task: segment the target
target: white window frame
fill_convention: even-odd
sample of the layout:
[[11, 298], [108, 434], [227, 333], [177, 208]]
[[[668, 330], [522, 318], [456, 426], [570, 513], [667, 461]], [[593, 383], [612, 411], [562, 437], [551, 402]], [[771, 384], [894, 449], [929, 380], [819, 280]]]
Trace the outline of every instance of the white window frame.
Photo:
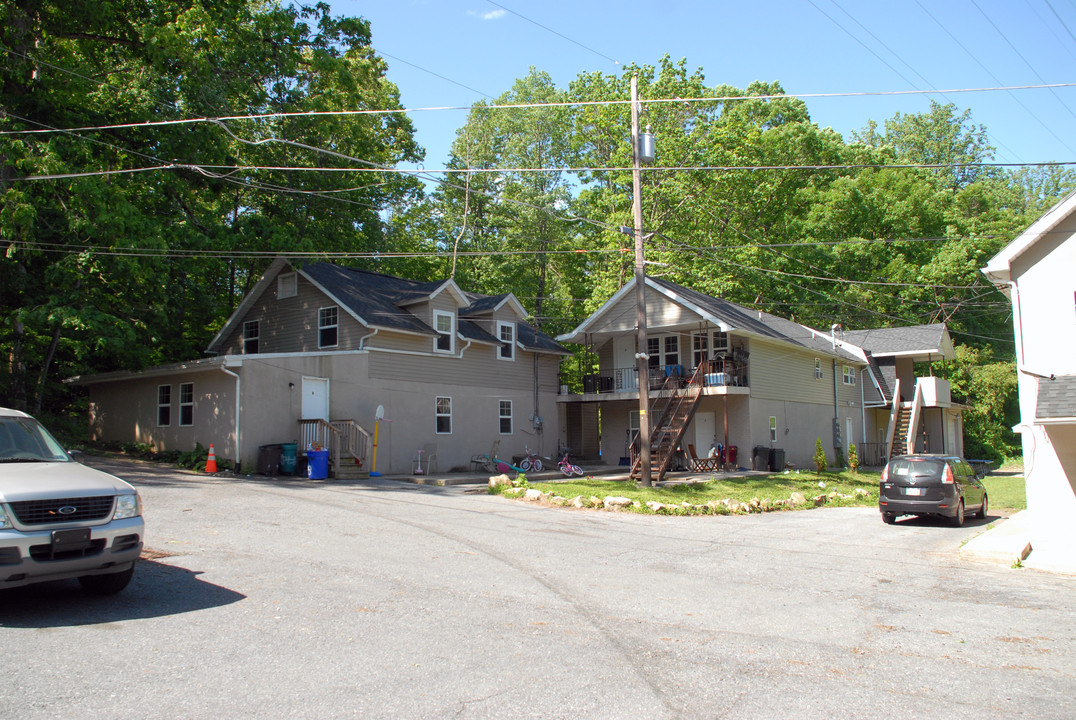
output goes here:
[[[194, 382], [188, 382], [186, 383], [181, 383], [179, 387], [179, 427], [189, 427], [194, 425]], [[189, 417], [185, 419], [185, 412], [189, 413]]]
[[[437, 396], [435, 399], [435, 433], [439, 435], [452, 435], [452, 396]], [[443, 418], [447, 418], [447, 429], [442, 429], [440, 421]]]
[[278, 274], [277, 283], [277, 300], [285, 299], [297, 296], [297, 274], [296, 272]]
[[814, 358], [814, 375], [817, 380], [823, 379], [824, 375], [820, 358]]
[[[157, 385], [157, 410], [156, 427], [171, 427], [172, 393], [172, 385]], [[166, 390], [167, 397], [166, 402], [162, 402], [162, 390]], [[162, 410], [166, 411], [165, 422], [161, 423], [162, 415]]]
[[710, 359], [709, 344], [710, 333], [704, 332], [692, 334], [692, 367], [698, 367], [705, 361]]
[[[437, 335], [433, 341], [433, 349], [435, 353], [449, 354], [453, 354], [455, 350], [456, 320], [455, 314], [451, 312], [438, 310], [433, 310], [433, 325]], [[440, 320], [447, 318], [449, 326], [447, 330], [440, 328]], [[448, 338], [448, 348], [441, 348], [440, 343], [441, 339], [446, 337]]]
[[[339, 306], [327, 306], [318, 309], [318, 349], [338, 347], [340, 334], [339, 323]], [[335, 337], [335, 342], [327, 343], [323, 343], [323, 333], [330, 329], [334, 331]], [[330, 323], [324, 322], [328, 318], [323, 318], [323, 314], [332, 311], [332, 317], [335, 322]]]
[[853, 386], [856, 384], [856, 371], [854, 367], [845, 365], [842, 366], [843, 382], [844, 385]]
[[771, 445], [777, 443], [777, 420], [776, 416], [769, 416], [769, 425]]
[[[712, 341], [711, 345], [713, 356], [716, 356], [719, 352], [722, 354], [727, 354], [730, 348], [729, 335], [727, 331], [713, 331], [711, 339]], [[722, 341], [722, 343], [718, 343], [719, 337]]]
[[[498, 400], [498, 407], [499, 435], [512, 435], [514, 430], [513, 415], [513, 402], [510, 400]], [[507, 430], [504, 428], [507, 420]]]
[[[242, 346], [243, 354], [258, 354], [260, 347], [260, 320], [253, 320], [249, 321], [244, 321], [243, 328]], [[253, 350], [249, 349], [250, 343], [253, 343]]]
[[515, 361], [516, 327], [514, 323], [500, 321], [497, 323], [498, 333], [498, 338], [502, 344], [497, 349], [497, 356], [498, 360]]

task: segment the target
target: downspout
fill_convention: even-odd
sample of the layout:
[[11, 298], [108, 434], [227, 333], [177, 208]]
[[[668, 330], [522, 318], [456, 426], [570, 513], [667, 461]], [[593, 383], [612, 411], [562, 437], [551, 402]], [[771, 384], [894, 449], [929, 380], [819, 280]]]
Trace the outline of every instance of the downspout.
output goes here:
[[861, 372], [860, 379], [860, 398], [861, 420], [862, 425], [861, 432], [861, 443], [865, 443], [867, 439], [866, 432], [865, 399], [864, 385], [863, 384], [866, 378], [867, 370], [865, 367]]
[[361, 351], [366, 349], [365, 346], [367, 340], [376, 336], [379, 332], [380, 328], [375, 328], [372, 332], [365, 335], [360, 339], [359, 345], [357, 349]]
[[236, 459], [235, 468], [235, 475], [241, 474], [241, 425], [240, 421], [241, 401], [241, 379], [238, 374], [230, 370], [225, 365], [221, 365], [221, 369], [225, 374], [235, 378], [235, 393], [236, 397], [235, 416]]
[[542, 451], [543, 431], [542, 422], [540, 421], [539, 406], [539, 363], [538, 352], [532, 353], [533, 363], [533, 414], [532, 425], [538, 435], [538, 453], [540, 456]]

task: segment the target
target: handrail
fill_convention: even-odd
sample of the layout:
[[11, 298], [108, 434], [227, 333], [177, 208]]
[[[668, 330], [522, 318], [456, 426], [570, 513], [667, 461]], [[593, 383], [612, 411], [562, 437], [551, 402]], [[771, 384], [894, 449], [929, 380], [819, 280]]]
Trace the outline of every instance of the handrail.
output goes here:
[[349, 456], [362, 463], [365, 459], [371, 433], [351, 419], [339, 419], [328, 421], [321, 419], [299, 419], [301, 447], [305, 449], [317, 444], [323, 448], [329, 450], [334, 466], [338, 468], [342, 457]]
[[900, 391], [900, 379], [896, 378], [895, 384], [889, 422], [886, 435], [887, 441], [887, 445], [891, 453], [894, 446], [893, 442], [895, 435], [901, 404], [900, 400], [901, 396]]
[[[924, 398], [922, 384], [917, 381], [912, 403], [911, 413], [906, 436], [905, 441], [906, 452], [911, 453], [915, 452], [915, 436], [919, 421], [919, 417], [924, 403]], [[917, 380], [922, 380], [922, 377]]]

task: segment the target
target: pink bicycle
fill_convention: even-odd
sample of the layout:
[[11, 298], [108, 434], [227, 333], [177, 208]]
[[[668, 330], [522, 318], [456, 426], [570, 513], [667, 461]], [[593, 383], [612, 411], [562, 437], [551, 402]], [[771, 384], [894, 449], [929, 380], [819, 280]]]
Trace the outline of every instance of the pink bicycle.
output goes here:
[[569, 455], [571, 449], [565, 448], [564, 454], [563, 458], [559, 461], [558, 466], [563, 475], [567, 477], [576, 476], [582, 477], [584, 475], [584, 471], [578, 466], [572, 463], [571, 463]]

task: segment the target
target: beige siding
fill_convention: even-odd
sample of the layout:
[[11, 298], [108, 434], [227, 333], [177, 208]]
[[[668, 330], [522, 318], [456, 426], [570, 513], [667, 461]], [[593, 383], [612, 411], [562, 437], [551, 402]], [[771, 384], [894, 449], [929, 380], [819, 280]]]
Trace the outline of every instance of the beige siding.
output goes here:
[[[832, 358], [775, 344], [755, 339], [751, 343], [749, 363], [749, 381], [752, 397], [760, 399], [775, 399], [799, 402], [833, 404], [833, 371]], [[838, 401], [843, 403], [853, 399], [858, 406], [859, 398], [858, 386], [844, 386], [842, 379], [842, 361], [837, 362]], [[815, 376], [815, 357], [822, 361], [823, 377], [818, 380]]]
[[[482, 387], [494, 386], [517, 389], [533, 388], [533, 377], [532, 354], [518, 351], [516, 360], [510, 362], [497, 359], [492, 348], [484, 345], [472, 345], [461, 357], [442, 355], [415, 355], [391, 352], [371, 351], [370, 375], [372, 379], [424, 382], [450, 382], [455, 385]], [[557, 392], [555, 378], [550, 391]]]
[[[646, 315], [648, 331], [701, 323], [703, 319], [697, 314], [673, 302], [648, 287], [646, 294]], [[635, 293], [629, 292], [621, 298], [619, 302], [608, 311], [598, 324], [589, 329], [593, 332], [634, 332], [637, 325], [637, 303]]]
[[[318, 313], [321, 308], [336, 306], [333, 302], [303, 277], [299, 275], [296, 296], [277, 300], [275, 280], [263, 295], [236, 324], [234, 331], [228, 335], [223, 344], [220, 354], [242, 354], [242, 341], [243, 323], [250, 321], [260, 321], [259, 354], [318, 351]], [[339, 310], [338, 349], [357, 348], [362, 337], [369, 332], [340, 306]]]

